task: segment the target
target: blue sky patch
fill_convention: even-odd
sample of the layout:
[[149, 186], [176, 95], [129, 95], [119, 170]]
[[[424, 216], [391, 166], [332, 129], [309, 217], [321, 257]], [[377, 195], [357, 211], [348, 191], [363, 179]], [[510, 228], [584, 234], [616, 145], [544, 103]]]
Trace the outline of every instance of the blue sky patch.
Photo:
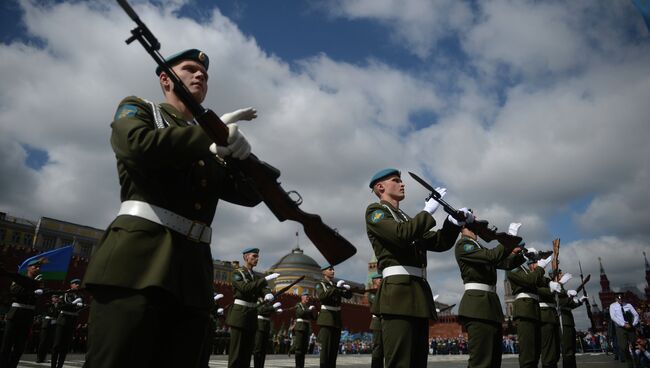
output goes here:
[[49, 155], [47, 151], [25, 144], [22, 144], [23, 149], [27, 152], [27, 156], [25, 160], [25, 165], [34, 170], [39, 170], [49, 162]]

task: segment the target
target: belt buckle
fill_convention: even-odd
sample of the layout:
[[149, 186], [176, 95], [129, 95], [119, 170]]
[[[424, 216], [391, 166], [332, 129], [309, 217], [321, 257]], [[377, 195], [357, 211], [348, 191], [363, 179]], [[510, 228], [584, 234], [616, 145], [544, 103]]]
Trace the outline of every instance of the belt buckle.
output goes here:
[[[192, 241], [197, 242], [197, 243], [202, 241], [201, 240], [202, 236], [207, 226], [206, 224], [198, 221], [192, 221], [192, 223], [186, 235], [187, 238]], [[200, 229], [198, 236], [194, 236], [194, 232], [195, 228]]]

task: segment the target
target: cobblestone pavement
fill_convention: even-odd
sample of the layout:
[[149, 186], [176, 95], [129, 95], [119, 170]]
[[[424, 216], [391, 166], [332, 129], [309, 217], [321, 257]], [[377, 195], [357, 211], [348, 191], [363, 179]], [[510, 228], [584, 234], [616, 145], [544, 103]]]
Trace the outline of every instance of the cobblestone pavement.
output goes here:
[[[607, 356], [603, 353], [593, 354], [578, 354], [577, 359], [578, 367], [583, 368], [626, 368], [627, 365], [619, 363], [613, 360], [612, 356]], [[429, 356], [427, 368], [459, 368], [467, 366], [468, 355], [446, 355], [442, 356]], [[341, 368], [366, 367], [370, 367], [370, 355], [339, 355], [337, 362], [337, 367]], [[268, 355], [266, 361], [265, 368], [281, 368], [294, 367], [294, 360], [293, 356], [289, 357], [285, 355]], [[45, 363], [35, 363], [35, 355], [31, 354], [25, 354], [22, 358], [18, 366], [26, 368], [45, 367], [50, 367], [49, 360]], [[83, 366], [84, 356], [77, 354], [69, 354], [64, 368], [78, 368]], [[517, 355], [503, 355], [502, 367], [507, 368], [513, 367], [518, 367]], [[210, 367], [227, 367], [227, 356], [212, 356], [210, 362]], [[319, 363], [318, 356], [307, 356], [305, 363], [305, 367], [318, 367]]]

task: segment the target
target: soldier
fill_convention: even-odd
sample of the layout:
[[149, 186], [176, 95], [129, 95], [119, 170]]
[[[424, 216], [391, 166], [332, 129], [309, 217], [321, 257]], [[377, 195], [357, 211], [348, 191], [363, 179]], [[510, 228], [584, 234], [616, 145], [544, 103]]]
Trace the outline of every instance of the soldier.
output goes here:
[[56, 319], [58, 316], [60, 311], [59, 307], [60, 299], [60, 295], [56, 294], [52, 294], [50, 298], [50, 302], [44, 315], [41, 322], [41, 332], [39, 338], [36, 363], [41, 363], [46, 360], [47, 352], [51, 350], [54, 335], [56, 328]]
[[[462, 235], [455, 246], [455, 256], [460, 269], [465, 291], [461, 300], [459, 308], [460, 320], [469, 335], [469, 367], [497, 367], [501, 366], [502, 344], [502, 329], [503, 313], [500, 301], [496, 291], [497, 269], [509, 270], [524, 263], [525, 259], [521, 253], [522, 248], [500, 244], [489, 250], [478, 242], [476, 234], [466, 227], [462, 227]], [[517, 227], [514, 222], [509, 228]]]
[[[42, 295], [43, 291], [41, 288], [32, 289], [27, 287], [21, 283], [12, 282], [10, 286], [10, 295], [12, 299], [11, 307], [5, 316], [5, 326], [2, 341], [0, 348], [0, 367], [16, 368], [25, 348], [29, 332], [32, 325], [35, 313], [35, 307], [37, 296]], [[26, 277], [32, 280], [39, 280], [40, 270], [41, 264], [40, 260], [35, 259], [28, 262]], [[38, 283], [34, 282], [34, 287], [38, 287]]]
[[56, 325], [52, 350], [51, 368], [61, 368], [64, 363], [72, 341], [76, 320], [79, 310], [84, 307], [83, 299], [76, 293], [81, 282], [81, 279], [74, 279], [70, 281], [70, 289], [64, 293], [59, 308], [60, 312], [56, 320]]
[[575, 355], [576, 353], [576, 335], [575, 322], [573, 317], [572, 310], [582, 305], [583, 302], [589, 299], [585, 296], [578, 298], [576, 290], [567, 290], [565, 294], [560, 294], [559, 299], [562, 316], [562, 333], [561, 342], [562, 368], [576, 368], [577, 366]]
[[271, 316], [276, 313], [281, 313], [282, 311], [280, 301], [273, 304], [264, 301], [263, 298], [258, 298], [257, 313], [257, 328], [255, 332], [254, 348], [253, 352], [254, 364], [254, 368], [263, 368], [265, 364], [265, 359], [267, 351], [271, 328]]
[[515, 321], [519, 346], [519, 366], [523, 368], [537, 367], [541, 352], [541, 342], [539, 296], [537, 294], [537, 288], [545, 286], [544, 281], [544, 268], [550, 263], [552, 255], [545, 259], [538, 259], [538, 255], [533, 248], [529, 248], [527, 267], [523, 266], [507, 272], [506, 276], [512, 286], [512, 291], [515, 298], [513, 309], [513, 317]]
[[317, 296], [321, 302], [321, 309], [317, 321], [319, 328], [318, 340], [321, 348], [320, 353], [320, 368], [334, 368], [336, 364], [341, 333], [342, 326], [341, 313], [341, 298], [350, 299], [352, 296], [349, 285], [345, 284], [344, 280], [340, 280], [335, 284], [333, 280], [335, 273], [334, 267], [328, 264], [321, 268], [323, 278], [316, 285]]
[[540, 308], [540, 320], [541, 348], [540, 361], [543, 368], [556, 368], [560, 355], [560, 327], [555, 300], [555, 294], [562, 293], [561, 284], [552, 280], [548, 277], [544, 277], [545, 286], [537, 288], [537, 293], [540, 298], [539, 304]]
[[[382, 318], [382, 342], [386, 367], [426, 367], [428, 351], [428, 320], [435, 320], [437, 317], [431, 289], [426, 279], [427, 251], [443, 252], [452, 248], [460, 230], [460, 226], [456, 225], [447, 219], [439, 231], [431, 231], [436, 223], [432, 215], [438, 209], [438, 204], [433, 198], [427, 201], [423, 210], [412, 218], [399, 208], [399, 202], [405, 198], [404, 185], [399, 171], [395, 169], [384, 169], [375, 174], [371, 179], [369, 185], [375, 195], [379, 198], [379, 202], [371, 204], [367, 207], [365, 217], [368, 236], [378, 262], [378, 269], [382, 271], [383, 279], [371, 312]], [[438, 188], [443, 197], [447, 189]], [[468, 221], [472, 221], [472, 215], [467, 211]]]
[[314, 318], [315, 305], [309, 305], [310, 299], [309, 291], [304, 290], [301, 296], [301, 300], [295, 307], [295, 314], [296, 318], [295, 322], [293, 340], [293, 349], [295, 357], [296, 368], [304, 368], [305, 360], [305, 356], [308, 351], [308, 347], [311, 330], [311, 322]]
[[633, 359], [630, 352], [629, 345], [634, 343], [636, 339], [634, 328], [639, 322], [639, 315], [633, 306], [625, 301], [623, 293], [616, 296], [616, 301], [609, 306], [609, 311], [611, 319], [615, 327], [616, 333], [615, 333], [618, 345], [619, 355], [621, 362], [627, 361], [628, 367], [633, 367]]
[[259, 248], [248, 248], [243, 251], [244, 266], [236, 269], [232, 272], [231, 276], [235, 300], [227, 315], [226, 322], [230, 327], [230, 340], [228, 354], [228, 367], [235, 368], [249, 368], [254, 345], [254, 336], [257, 325], [257, 306], [256, 302], [259, 296], [268, 302], [273, 301], [274, 297], [267, 283], [278, 277], [279, 273], [273, 273], [263, 278], [256, 276], [253, 271], [259, 260]]
[[[379, 316], [372, 314], [370, 328], [373, 334], [372, 347], [371, 368], [383, 368], [384, 364], [384, 355], [383, 353], [381, 319]], [[373, 291], [369, 292], [368, 296], [368, 300], [371, 310], [376, 300], [376, 293], [381, 284], [382, 276], [380, 273], [374, 273], [371, 277]]]
[[[190, 111], [174, 92], [172, 80], [158, 67], [157, 73], [166, 103], [158, 104], [136, 97], [127, 97], [119, 105], [112, 124], [111, 144], [116, 156], [122, 203], [118, 216], [109, 226], [88, 267], [84, 282], [94, 297], [90, 315], [88, 363], [94, 368], [108, 367], [169, 365], [174, 366], [195, 367], [199, 364], [210, 310], [213, 304], [213, 264], [210, 247], [212, 231], [209, 225], [213, 220], [219, 199], [250, 207], [257, 205], [261, 199], [248, 180], [224, 162], [226, 156], [236, 160], [248, 158], [250, 146], [235, 124], [229, 124], [228, 147], [217, 147], [194, 121]], [[209, 60], [206, 54], [192, 48], [172, 56], [166, 60], [196, 100], [201, 103], [206, 96]], [[255, 118], [256, 111], [250, 108], [225, 115], [221, 119], [227, 123], [243, 119], [248, 120]]]

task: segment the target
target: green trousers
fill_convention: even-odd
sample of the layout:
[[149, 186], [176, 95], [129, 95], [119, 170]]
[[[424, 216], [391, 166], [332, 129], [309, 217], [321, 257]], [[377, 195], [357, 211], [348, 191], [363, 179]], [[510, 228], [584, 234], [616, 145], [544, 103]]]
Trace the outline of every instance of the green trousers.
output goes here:
[[304, 368], [304, 364], [305, 356], [308, 350], [310, 330], [309, 329], [305, 330], [295, 330], [293, 337], [293, 344], [292, 349], [295, 355], [296, 368]]
[[371, 368], [384, 368], [384, 354], [382, 340], [382, 330], [380, 329], [378, 330], [372, 330], [373, 334], [372, 349]]
[[541, 353], [541, 332], [540, 323], [537, 319], [517, 318], [515, 322], [517, 329], [517, 333], [519, 348], [519, 364], [520, 368], [537, 368]]
[[393, 315], [382, 315], [382, 341], [384, 354], [385, 364], [387, 368], [401, 368], [426, 367], [428, 352], [428, 319]]
[[468, 343], [469, 353], [468, 368], [481, 368], [500, 367], [502, 358], [502, 328], [501, 324], [493, 321], [463, 317], [461, 321], [469, 335]]
[[254, 345], [253, 331], [246, 330], [231, 326], [230, 333], [231, 331], [228, 353], [228, 368], [249, 368]]
[[334, 368], [336, 364], [341, 333], [341, 330], [335, 327], [327, 326], [320, 326], [318, 337], [321, 349], [320, 352], [320, 368]]
[[171, 296], [160, 290], [151, 290], [141, 291], [119, 288], [94, 288], [93, 293], [94, 300], [91, 305], [89, 323], [89, 348], [86, 357], [87, 366], [95, 368], [136, 367], [198, 367], [205, 337], [208, 320], [208, 310], [199, 309], [182, 306]]
[[264, 367], [268, 344], [270, 331], [265, 331], [258, 328], [255, 333], [255, 343], [253, 353], [254, 363], [254, 367], [259, 368]]
[[554, 323], [541, 323], [541, 353], [540, 360], [543, 368], [556, 368], [560, 357], [560, 336], [559, 325]]
[[5, 326], [1, 345], [0, 346], [0, 367], [7, 367], [12, 368], [17, 366], [25, 348], [27, 342], [29, 331], [33, 322], [34, 310], [30, 309], [11, 307], [15, 310], [12, 318], [7, 320]]

